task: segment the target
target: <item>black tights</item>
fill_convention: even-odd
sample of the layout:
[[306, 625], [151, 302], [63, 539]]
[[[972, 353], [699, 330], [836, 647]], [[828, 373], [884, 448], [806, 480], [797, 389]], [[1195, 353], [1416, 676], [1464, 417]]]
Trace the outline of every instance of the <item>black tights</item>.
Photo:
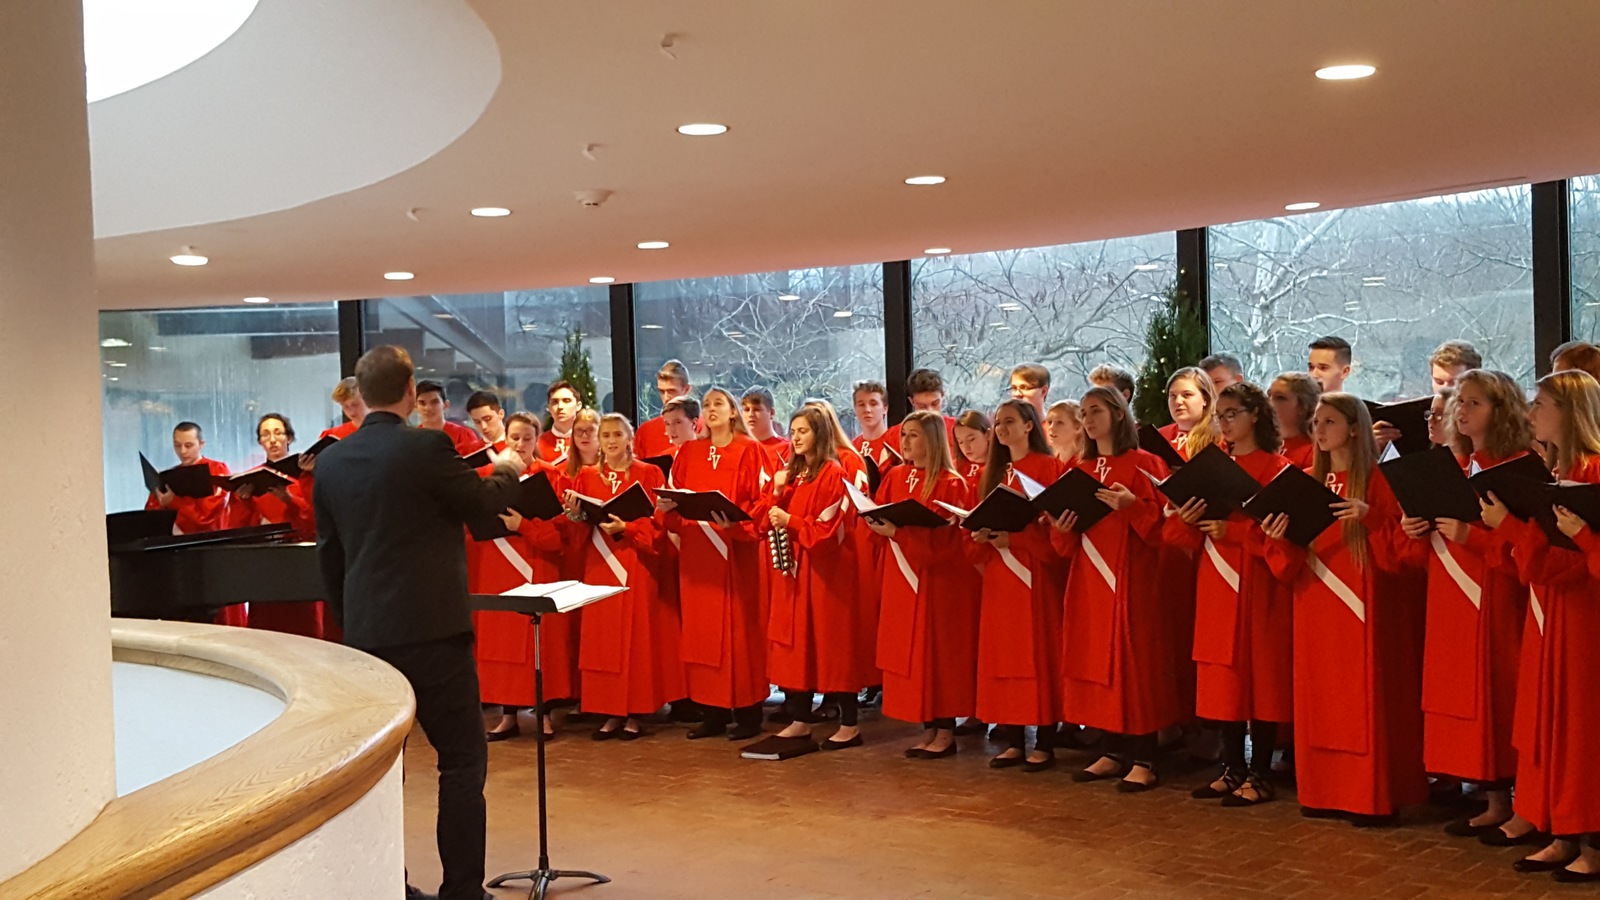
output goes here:
[[956, 721], [954, 717], [946, 717], [944, 718], [937, 718], [923, 723], [925, 729], [932, 730], [954, 730], [956, 726]]
[[1107, 733], [1105, 740], [1106, 754], [1128, 763], [1154, 766], [1159, 747], [1157, 733], [1151, 733], [1132, 735]]
[[[1276, 744], [1279, 723], [1256, 720], [1248, 722], [1219, 722], [1223, 746], [1223, 760], [1228, 769], [1241, 773], [1251, 771], [1259, 775], [1270, 775], [1272, 755]], [[1247, 731], [1252, 749], [1251, 758], [1247, 765], [1245, 747]]]
[[[839, 724], [843, 727], [856, 727], [858, 723], [859, 707], [859, 695], [855, 692], [830, 692], [823, 695], [825, 701], [831, 700], [837, 704], [840, 710]], [[781, 688], [785, 696], [784, 705], [785, 711], [792, 716], [794, 721], [803, 721], [810, 714], [813, 695], [813, 691], [787, 688]]]
[[[1021, 750], [1025, 749], [1026, 741], [1026, 725], [1000, 725], [996, 724], [994, 738], [1009, 747]], [[1054, 722], [1050, 724], [1037, 726], [1034, 747], [1036, 751], [1053, 752], [1056, 746], [1057, 726]]]

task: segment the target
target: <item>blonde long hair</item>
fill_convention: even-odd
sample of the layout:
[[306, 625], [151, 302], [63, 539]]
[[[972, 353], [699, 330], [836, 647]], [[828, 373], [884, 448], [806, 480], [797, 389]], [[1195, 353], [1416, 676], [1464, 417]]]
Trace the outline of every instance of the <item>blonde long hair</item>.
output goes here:
[[584, 465], [581, 454], [576, 441], [576, 430], [580, 423], [593, 423], [596, 430], [596, 448], [597, 462], [602, 460], [603, 456], [598, 447], [598, 432], [601, 414], [593, 408], [583, 407], [575, 414], [572, 425], [571, 440], [567, 454], [565, 470], [568, 478], [575, 478]]
[[1528, 401], [1522, 389], [1510, 375], [1502, 372], [1474, 368], [1461, 376], [1447, 401], [1445, 417], [1454, 452], [1460, 456], [1470, 456], [1475, 449], [1472, 440], [1458, 434], [1455, 425], [1463, 387], [1471, 383], [1480, 391], [1491, 408], [1491, 417], [1488, 429], [1482, 440], [1482, 450], [1495, 459], [1505, 459], [1528, 450], [1532, 442]]
[[1552, 373], [1539, 380], [1537, 386], [1563, 413], [1560, 436], [1555, 445], [1546, 447], [1544, 458], [1547, 465], [1562, 478], [1570, 477], [1587, 458], [1600, 456], [1600, 382], [1582, 370], [1571, 369]]
[[[634, 428], [626, 416], [617, 412], [610, 412], [600, 416], [597, 431], [607, 423], [616, 423], [621, 425], [625, 438], [624, 442], [625, 466], [631, 466], [634, 461], [633, 449], [634, 437]], [[600, 453], [599, 463], [604, 464], [604, 453], [603, 448]]]
[[[1320, 395], [1318, 405], [1328, 407], [1346, 419], [1352, 430], [1349, 446], [1350, 464], [1346, 474], [1345, 499], [1367, 501], [1377, 457], [1377, 453], [1371, 418], [1365, 404], [1353, 394], [1342, 392], [1326, 392]], [[1343, 538], [1347, 549], [1359, 568], [1365, 568], [1369, 559], [1368, 533], [1363, 521], [1351, 519], [1342, 523]], [[1332, 468], [1332, 455], [1318, 448], [1313, 453], [1313, 475], [1325, 485]]]
[[714, 386], [705, 390], [700, 399], [701, 415], [696, 437], [705, 438], [710, 438], [710, 430], [706, 422], [704, 412], [705, 400], [713, 394], [718, 394], [726, 399], [731, 410], [730, 425], [734, 432], [751, 437], [748, 427], [740, 413], [740, 401], [726, 388]]
[[1189, 380], [1205, 398], [1206, 408], [1201, 418], [1184, 436], [1184, 458], [1192, 458], [1208, 446], [1219, 444], [1221, 439], [1215, 420], [1215, 410], [1217, 399], [1215, 386], [1205, 371], [1197, 367], [1185, 367], [1174, 372], [1167, 382], [1168, 393], [1179, 380]]
[[964, 481], [954, 467], [947, 429], [942, 415], [928, 410], [912, 411], [901, 423], [902, 435], [908, 426], [914, 426], [919, 430], [929, 450], [929, 459], [926, 468], [928, 475], [922, 488], [921, 499], [926, 500], [931, 497], [941, 475], [947, 472]]

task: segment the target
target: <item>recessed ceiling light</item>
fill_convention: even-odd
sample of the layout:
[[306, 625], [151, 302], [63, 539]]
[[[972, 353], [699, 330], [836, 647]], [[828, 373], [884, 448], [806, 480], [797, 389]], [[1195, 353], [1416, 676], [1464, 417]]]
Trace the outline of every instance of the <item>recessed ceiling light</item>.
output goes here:
[[153, 352], [166, 352], [168, 348], [164, 346], [151, 346], [147, 348]]
[[455, 318], [451, 313], [435, 313], [432, 317], [442, 320], [454, 320]]
[[614, 283], [616, 279], [610, 276], [597, 276], [589, 279], [590, 284], [610, 284]]
[[1315, 209], [1320, 207], [1320, 202], [1314, 201], [1304, 201], [1286, 204], [1284, 208], [1287, 211], [1302, 211]]
[[489, 218], [510, 216], [511, 209], [500, 207], [481, 207], [471, 209], [470, 214], [475, 217], [480, 217]]
[[115, 382], [120, 380], [117, 376], [112, 376], [107, 379], [109, 381]]
[[671, 245], [666, 241], [662, 241], [657, 240], [653, 241], [645, 241], [637, 244], [638, 249], [645, 250], [651, 250], [666, 249]]
[[932, 175], [910, 177], [905, 179], [904, 183], [908, 185], [921, 186], [937, 185], [943, 183], [947, 180], [944, 176]]
[[925, 255], [945, 255], [952, 252], [951, 248], [945, 247], [936, 247], [932, 248], [929, 248], [924, 251]]
[[712, 136], [724, 134], [729, 130], [727, 126], [717, 123], [691, 123], [676, 127], [679, 134], [691, 136]]
[[1325, 67], [1316, 70], [1315, 74], [1317, 78], [1324, 80], [1351, 80], [1365, 78], [1374, 74], [1376, 70], [1374, 66], [1363, 64], [1345, 64]]
[[800, 299], [799, 295], [791, 293], [784, 293], [778, 295], [777, 299], [781, 301], [795, 301]]
[[846, 309], [835, 310], [833, 314], [833, 318], [849, 318], [853, 316], [853, 311]]
[[657, 324], [642, 324], [639, 328], [647, 330], [661, 330], [664, 326]]
[[1157, 263], [1146, 263], [1142, 264], [1137, 264], [1132, 268], [1136, 271], [1152, 271], [1160, 269], [1161, 265]]
[[265, 304], [270, 302], [270, 298], [262, 296], [254, 296], [242, 298], [242, 302], [250, 304]]
[[126, 367], [128, 363], [112, 360], [105, 360], [104, 364], [110, 367], [117, 368]]
[[740, 331], [725, 331], [725, 336], [731, 339], [743, 338], [746, 335]]
[[184, 246], [181, 253], [170, 257], [170, 261], [177, 265], [189, 267], [205, 266], [209, 261], [207, 257], [196, 253], [192, 246]]
[[392, 271], [384, 273], [383, 278], [392, 281], [404, 281], [414, 279], [414, 273], [403, 271]]
[[131, 343], [123, 339], [113, 337], [101, 339], [100, 346], [104, 348], [123, 347], [127, 347], [132, 346]]

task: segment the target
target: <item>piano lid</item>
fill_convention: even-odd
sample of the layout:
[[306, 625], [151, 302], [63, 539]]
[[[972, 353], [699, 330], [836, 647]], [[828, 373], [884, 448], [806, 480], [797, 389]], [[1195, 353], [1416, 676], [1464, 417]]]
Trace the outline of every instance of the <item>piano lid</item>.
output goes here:
[[167, 533], [118, 542], [111, 540], [111, 527], [108, 520], [108, 544], [111, 552], [138, 552], [156, 550], [170, 550], [207, 545], [254, 542], [273, 542], [292, 532], [293, 526], [287, 523], [270, 524], [189, 534], [172, 534], [169, 527]]

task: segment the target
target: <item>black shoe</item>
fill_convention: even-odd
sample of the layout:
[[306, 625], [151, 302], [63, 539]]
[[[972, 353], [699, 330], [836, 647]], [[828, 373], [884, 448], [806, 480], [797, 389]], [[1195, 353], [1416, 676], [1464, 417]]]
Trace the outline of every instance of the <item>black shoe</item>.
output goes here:
[[745, 741], [761, 736], [763, 732], [760, 721], [739, 724], [727, 732], [727, 738], [731, 741]]
[[598, 742], [613, 740], [620, 736], [621, 731], [620, 727], [608, 730], [602, 727], [591, 733], [591, 740]]
[[[1275, 788], [1269, 778], [1257, 773], [1252, 773], [1238, 790], [1221, 799], [1221, 806], [1232, 808], [1253, 806], [1273, 800], [1276, 796]], [[1255, 793], [1255, 798], [1247, 798], [1237, 792], [1246, 786], [1251, 787]]]
[[831, 739], [824, 740], [820, 742], [820, 746], [823, 751], [834, 751], [847, 749], [862, 746], [864, 742], [861, 735], [858, 734], [844, 741], [835, 741]]
[[1191, 798], [1201, 800], [1225, 799], [1233, 794], [1245, 781], [1245, 777], [1242, 773], [1225, 767], [1218, 778], [1212, 781], [1222, 781], [1224, 787], [1220, 790], [1212, 786], [1214, 782], [1210, 782], [1191, 791]]
[[1562, 868], [1552, 872], [1552, 877], [1554, 881], [1567, 884], [1583, 884], [1600, 882], [1600, 872], [1579, 872], [1566, 868]]
[[[1547, 872], [1558, 873], [1563, 870], [1579, 857], [1576, 853], [1567, 859], [1552, 861], [1543, 861], [1525, 858], [1514, 861], [1511, 866], [1516, 872], [1527, 874], [1542, 873]], [[1576, 875], [1581, 873], [1570, 873]]]
[[1398, 826], [1400, 816], [1396, 813], [1388, 814], [1353, 814], [1349, 816], [1350, 825], [1357, 828], [1385, 828]]
[[1125, 776], [1132, 767], [1128, 764], [1117, 759], [1117, 768], [1104, 774], [1098, 774], [1091, 771], [1087, 768], [1071, 773], [1071, 780], [1076, 783], [1089, 783], [1102, 780], [1113, 779], [1119, 779]]
[[1519, 836], [1513, 837], [1506, 834], [1500, 827], [1496, 826], [1478, 835], [1479, 842], [1491, 847], [1532, 846], [1542, 847], [1550, 843], [1552, 839], [1550, 835], [1536, 829], [1531, 830]]
[[1023, 766], [1024, 771], [1032, 773], [1047, 771], [1056, 767], [1057, 761], [1055, 756], [1052, 754], [1043, 760], [1037, 761], [1030, 761], [1025, 759]]
[[956, 744], [953, 742], [942, 750], [938, 751], [923, 749], [912, 749], [906, 751], [906, 758], [924, 760], [943, 759], [957, 754], [958, 749]]
[[727, 723], [704, 721], [701, 724], [687, 733], [687, 739], [695, 740], [721, 736], [727, 733], [728, 727]]
[[704, 709], [698, 704], [688, 700], [673, 701], [669, 706], [668, 718], [670, 722], [681, 724], [698, 724], [704, 721], [705, 716]]
[[1012, 757], [1001, 755], [997, 755], [991, 758], [988, 764], [991, 769], [1003, 769], [1010, 768], [1022, 765], [1026, 763], [1025, 756], [1020, 753], [1016, 756]]
[[1301, 817], [1312, 819], [1341, 819], [1349, 817], [1350, 814], [1340, 810], [1302, 806], [1300, 811]]
[[643, 730], [629, 730], [624, 727], [616, 730], [616, 739], [620, 741], [627, 742], [635, 741], [644, 736]]
[[1154, 766], [1147, 763], [1135, 763], [1128, 768], [1129, 773], [1132, 768], [1141, 766], [1147, 769], [1153, 777], [1151, 781], [1147, 783], [1123, 779], [1118, 781], [1116, 788], [1118, 792], [1131, 794], [1147, 792], [1154, 789], [1160, 785], [1160, 775]]
[[975, 717], [968, 717], [966, 721], [957, 725], [954, 730], [955, 736], [967, 736], [986, 733], [988, 725]]
[[502, 741], [517, 737], [521, 734], [519, 725], [513, 724], [510, 728], [494, 731], [490, 731], [486, 733], [485, 738], [486, 742], [495, 742]]

